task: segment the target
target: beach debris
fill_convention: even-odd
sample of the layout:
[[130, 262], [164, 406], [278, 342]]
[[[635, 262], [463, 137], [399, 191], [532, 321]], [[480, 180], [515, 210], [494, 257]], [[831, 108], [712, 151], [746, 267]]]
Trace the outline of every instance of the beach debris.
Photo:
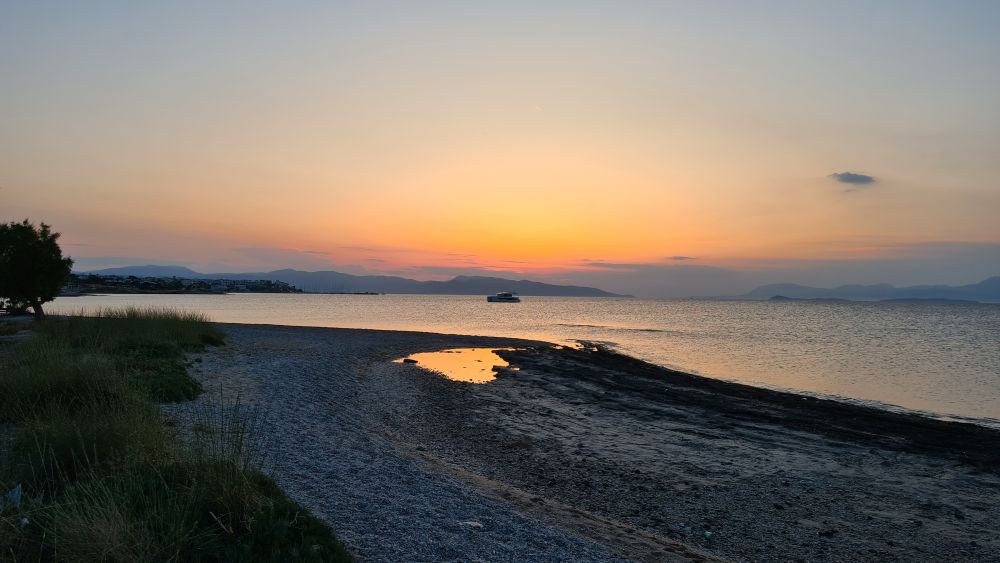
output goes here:
[[458, 523], [460, 524], [459, 525], [467, 526], [471, 528], [483, 528], [483, 524], [477, 521], [462, 521]]
[[707, 542], [711, 544], [716, 537], [717, 536], [717, 532], [711, 531], [704, 531], [704, 536]]
[[414, 359], [410, 358], [405, 358], [401, 361], [404, 363], [410, 363], [414, 364], [418, 363], [418, 361]]
[[9, 491], [2, 497], [0, 497], [0, 512], [9, 508], [15, 509], [20, 507], [22, 495], [22, 485], [19, 484]]

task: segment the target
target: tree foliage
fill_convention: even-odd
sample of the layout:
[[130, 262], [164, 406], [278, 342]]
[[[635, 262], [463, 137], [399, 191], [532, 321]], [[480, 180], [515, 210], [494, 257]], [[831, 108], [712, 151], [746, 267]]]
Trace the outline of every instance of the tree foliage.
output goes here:
[[38, 318], [43, 316], [42, 304], [53, 300], [69, 279], [73, 260], [63, 256], [58, 243], [59, 233], [52, 232], [49, 226], [43, 223], [37, 227], [26, 219], [22, 222], [12, 222], [0, 225], [0, 305], [12, 311], [24, 311], [30, 306]]

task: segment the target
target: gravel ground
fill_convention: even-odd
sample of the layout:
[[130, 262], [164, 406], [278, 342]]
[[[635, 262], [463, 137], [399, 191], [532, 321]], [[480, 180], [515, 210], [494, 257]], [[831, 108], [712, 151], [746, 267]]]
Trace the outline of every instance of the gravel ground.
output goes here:
[[182, 425], [193, 420], [197, 408], [218, 404], [220, 394], [230, 400], [239, 395], [242, 402], [259, 405], [267, 421], [269, 447], [278, 463], [278, 481], [291, 497], [331, 524], [339, 538], [364, 561], [620, 561], [599, 544], [553, 527], [515, 510], [513, 505], [443, 471], [431, 463], [397, 445], [385, 434], [384, 421], [406, 415], [407, 402], [415, 396], [407, 378], [382, 378], [377, 386], [366, 380], [368, 364], [420, 351], [455, 346], [493, 346], [518, 344], [507, 340], [414, 333], [235, 325], [223, 325], [228, 344], [201, 356], [192, 371], [207, 389], [196, 402], [164, 406], [164, 412]]
[[[191, 409], [216, 403], [220, 393], [262, 406], [270, 423], [271, 450], [280, 462], [279, 481], [292, 497], [329, 522], [340, 537], [365, 561], [935, 561], [1000, 562], [1000, 432], [766, 390], [688, 375], [602, 351], [559, 349], [538, 342], [407, 332], [236, 325], [223, 325], [229, 344], [205, 354], [194, 373], [209, 390], [198, 402], [164, 407], [177, 418], [190, 420]], [[505, 370], [486, 385], [456, 383], [415, 365], [390, 362], [413, 353], [472, 346], [524, 348], [498, 353], [521, 371]]]
[[[613, 525], [577, 528], [580, 517], [551, 510], [541, 516], [594, 538], [635, 559], [658, 561], [663, 549], [676, 552], [676, 543], [734, 561], [893, 561], [990, 562], [1000, 560], [1000, 432], [982, 427], [939, 421], [723, 382], [672, 371], [612, 353], [538, 347], [498, 353], [521, 371], [504, 371], [490, 384], [458, 386], [409, 364], [372, 366], [378, 380], [400, 371], [413, 372], [413, 381], [424, 390], [416, 404], [424, 409], [410, 413], [398, 430], [402, 441], [421, 446], [429, 455], [484, 479], [484, 486], [514, 487], [551, 505], [567, 506]], [[628, 526], [660, 542], [641, 545], [616, 532]]]

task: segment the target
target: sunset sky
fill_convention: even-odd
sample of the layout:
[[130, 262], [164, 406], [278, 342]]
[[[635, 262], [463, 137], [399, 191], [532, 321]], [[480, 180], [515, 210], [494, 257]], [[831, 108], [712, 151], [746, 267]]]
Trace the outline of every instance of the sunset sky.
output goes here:
[[665, 295], [735, 291], [772, 280], [811, 283], [970, 283], [1000, 272], [1000, 2], [638, 2], [622, 0], [602, 2], [2, 2], [0, 12], [0, 221], [27, 219], [51, 223], [80, 270], [135, 264], [181, 264], [203, 271], [260, 271], [288, 267], [440, 279], [464, 272], [582, 283], [638, 294]]

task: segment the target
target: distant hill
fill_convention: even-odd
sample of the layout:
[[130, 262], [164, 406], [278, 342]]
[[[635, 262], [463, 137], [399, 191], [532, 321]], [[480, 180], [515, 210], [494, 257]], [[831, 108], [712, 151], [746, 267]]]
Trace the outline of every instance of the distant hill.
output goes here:
[[1000, 276], [993, 276], [979, 283], [959, 286], [937, 285], [923, 285], [903, 287], [897, 287], [887, 284], [859, 285], [844, 285], [833, 288], [819, 288], [795, 284], [772, 284], [761, 286], [737, 298], [752, 299], [769, 299], [778, 296], [795, 299], [835, 299], [858, 300], [901, 300], [918, 301], [939, 300], [1000, 302]]
[[112, 268], [88, 272], [83, 273], [92, 273], [100, 275], [111, 275], [145, 277], [173, 277], [195, 279], [214, 277], [199, 273], [186, 267], [180, 266], [147, 265], [145, 266], [133, 266]]
[[404, 294], [486, 295], [502, 291], [511, 291], [527, 296], [558, 296], [611, 297], [619, 295], [590, 287], [548, 284], [529, 280], [514, 280], [496, 277], [474, 276], [458, 276], [448, 281], [422, 281], [394, 276], [360, 276], [333, 271], [312, 272], [288, 269], [265, 272], [243, 273], [200, 273], [184, 267], [147, 265], [113, 268], [88, 272], [100, 275], [109, 275], [147, 277], [172, 277], [196, 279], [267, 280], [281, 281], [295, 286], [307, 292], [370, 292]]

